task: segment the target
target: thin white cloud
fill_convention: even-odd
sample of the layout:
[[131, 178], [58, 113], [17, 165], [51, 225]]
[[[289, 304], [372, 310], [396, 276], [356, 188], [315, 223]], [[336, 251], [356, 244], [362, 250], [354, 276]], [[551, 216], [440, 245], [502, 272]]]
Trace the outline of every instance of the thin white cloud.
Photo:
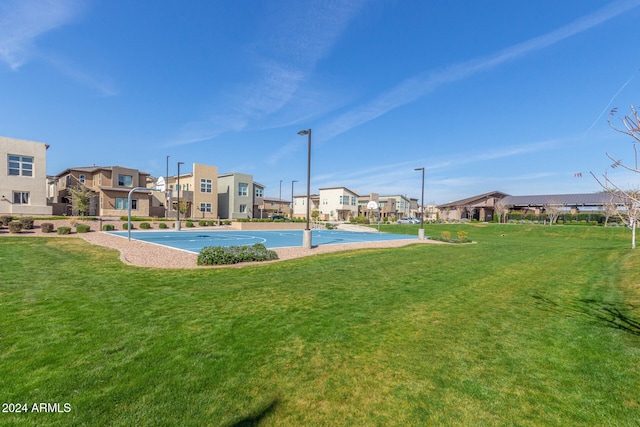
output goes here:
[[329, 54], [338, 39], [362, 6], [363, 0], [325, 2], [327, 1], [273, 3], [269, 4], [272, 8], [264, 18], [265, 25], [251, 49], [258, 73], [254, 81], [242, 83], [242, 89], [235, 87], [233, 96], [229, 96], [225, 108], [233, 113], [226, 113], [228, 121], [219, 121], [219, 113], [211, 113], [208, 118], [188, 123], [177, 138], [170, 145], [188, 144], [208, 140], [227, 132], [241, 130], [264, 117], [276, 112], [289, 103], [301, 84], [306, 81], [313, 72], [318, 62]]
[[3, 0], [0, 4], [0, 60], [8, 65], [11, 69], [16, 70], [35, 55], [35, 42], [38, 37], [45, 33], [53, 30], [71, 22], [76, 18], [80, 10], [80, 3], [76, 0]]
[[461, 80], [511, 61], [518, 59], [530, 53], [553, 45], [565, 39], [588, 30], [636, 7], [640, 6], [640, 0], [630, 0], [612, 3], [587, 16], [578, 19], [570, 24], [543, 35], [515, 45], [489, 56], [454, 65], [442, 70], [420, 74], [407, 80], [363, 106], [344, 114], [325, 126], [324, 139], [329, 139], [383, 115], [392, 110], [421, 98], [436, 89], [448, 83]]

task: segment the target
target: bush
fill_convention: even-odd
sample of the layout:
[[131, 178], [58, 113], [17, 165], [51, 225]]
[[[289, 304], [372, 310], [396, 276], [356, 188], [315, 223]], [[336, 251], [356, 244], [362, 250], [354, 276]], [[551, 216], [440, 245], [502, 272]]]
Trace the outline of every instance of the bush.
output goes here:
[[90, 226], [85, 224], [77, 224], [76, 227], [76, 232], [79, 233], [86, 233], [90, 231]]
[[22, 224], [22, 228], [26, 230], [28, 230], [33, 229], [34, 225], [34, 219], [30, 217], [24, 217], [17, 220]]
[[0, 216], [0, 225], [4, 226], [8, 226], [8, 225], [13, 219], [13, 217], [11, 216]]
[[41, 231], [44, 233], [49, 233], [53, 232], [54, 228], [54, 227], [53, 223], [42, 223], [41, 226]]
[[186, 227], [190, 228], [194, 227], [194, 225], [193, 221], [188, 220], [187, 222], [186, 220]]
[[159, 228], [162, 229], [167, 229], [168, 227], [166, 223], [162, 222], [160, 223], [159, 224]]
[[115, 228], [113, 224], [105, 224], [102, 229], [104, 230], [102, 231], [113, 231]]
[[9, 231], [11, 233], [19, 233], [22, 231], [23, 227], [23, 226], [22, 222], [18, 221], [12, 221], [8, 223]]
[[257, 243], [252, 246], [233, 246], [227, 247], [211, 246], [202, 248], [198, 256], [197, 261], [197, 265], [222, 265], [235, 264], [243, 262], [275, 260], [279, 258], [274, 251], [267, 249], [262, 243]]
[[[128, 223], [124, 223], [123, 222], [122, 227], [124, 230], [128, 230]], [[131, 229], [134, 229], [135, 227], [132, 222], [131, 227]]]
[[70, 234], [71, 230], [71, 227], [68, 227], [64, 226], [62, 227], [58, 227], [57, 232], [58, 235], [66, 235]]
[[211, 226], [215, 226], [217, 225], [216, 221], [208, 221], [208, 225]]
[[451, 233], [448, 231], [442, 231], [441, 234], [441, 239], [446, 240], [448, 240], [447, 241], [451, 239]]
[[464, 231], [458, 231], [457, 234], [458, 239], [461, 241], [467, 241], [468, 237], [468, 232]]
[[200, 220], [199, 222], [198, 220], [198, 225], [204, 227], [208, 225], [208, 222], [205, 220]]
[[146, 222], [141, 222], [140, 225], [140, 229], [150, 229], [152, 228], [150, 223]]

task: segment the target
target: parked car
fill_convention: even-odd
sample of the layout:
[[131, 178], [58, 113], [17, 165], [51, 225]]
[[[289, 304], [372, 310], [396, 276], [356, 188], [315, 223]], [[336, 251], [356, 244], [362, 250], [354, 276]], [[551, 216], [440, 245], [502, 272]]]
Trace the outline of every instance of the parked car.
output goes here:
[[420, 222], [420, 220], [416, 218], [408, 217], [403, 217], [405, 218], [401, 218], [396, 222], [399, 224], [419, 224]]
[[277, 220], [283, 220], [285, 221], [289, 219], [282, 215], [273, 215], [269, 217], [269, 218], [274, 221]]

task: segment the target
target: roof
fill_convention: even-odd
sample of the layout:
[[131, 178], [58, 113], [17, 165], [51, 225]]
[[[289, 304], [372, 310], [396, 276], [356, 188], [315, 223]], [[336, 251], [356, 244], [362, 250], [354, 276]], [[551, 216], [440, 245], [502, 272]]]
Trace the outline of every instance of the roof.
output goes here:
[[490, 192], [451, 202], [443, 204], [436, 206], [439, 208], [453, 207], [464, 206], [480, 206], [478, 205], [486, 206], [486, 201], [490, 198], [495, 198], [502, 199], [509, 196], [508, 194], [497, 191]]
[[508, 205], [515, 206], [549, 206], [553, 205], [558, 206], [601, 206], [605, 204], [613, 202], [622, 204], [623, 200], [620, 196], [606, 192], [600, 192], [598, 193], [574, 194], [540, 195], [520, 196], [508, 196], [503, 198], [502, 202]]
[[71, 167], [66, 169], [60, 173], [54, 176], [56, 177], [60, 177], [72, 171], [75, 171], [91, 173], [95, 172], [99, 170], [112, 170], [115, 168], [119, 168], [138, 171], [139, 174], [150, 175], [150, 173], [144, 172], [137, 169], [121, 166], [115, 165], [117, 166], [100, 166], [92, 165], [94, 166], [75, 167]]

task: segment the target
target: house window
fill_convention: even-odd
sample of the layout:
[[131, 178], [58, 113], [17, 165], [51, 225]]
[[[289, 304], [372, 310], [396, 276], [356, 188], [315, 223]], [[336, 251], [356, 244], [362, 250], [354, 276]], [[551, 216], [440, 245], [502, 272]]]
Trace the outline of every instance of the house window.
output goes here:
[[248, 194], [248, 184], [244, 183], [239, 183], [238, 188], [238, 196], [247, 196]]
[[8, 175], [13, 176], [33, 176], [33, 157], [13, 155], [8, 155]]
[[[119, 210], [128, 210], [128, 198], [116, 198], [115, 201], [115, 208]], [[131, 208], [133, 210], [137, 210], [137, 199], [132, 199]]]
[[246, 211], [247, 205], [245, 204], [241, 204], [239, 208], [240, 208], [240, 213], [246, 213]]
[[119, 176], [118, 174], [118, 184], [119, 186], [132, 187], [132, 176], [128, 175], [124, 175], [120, 174]]
[[351, 204], [355, 206], [357, 203], [356, 197], [354, 196], [352, 196], [351, 199]]
[[211, 213], [212, 211], [212, 204], [210, 203], [200, 203], [200, 211], [202, 212], [206, 212]]
[[200, 180], [200, 184], [201, 188], [200, 191], [203, 193], [212, 193], [212, 180], [203, 178]]
[[264, 189], [259, 187], [256, 187], [255, 190], [255, 197], [260, 198], [262, 198], [264, 195]]
[[80, 174], [79, 177], [79, 181], [81, 184], [85, 184], [86, 182], [86, 175], [82, 174]]
[[29, 192], [13, 192], [13, 204], [29, 204]]

